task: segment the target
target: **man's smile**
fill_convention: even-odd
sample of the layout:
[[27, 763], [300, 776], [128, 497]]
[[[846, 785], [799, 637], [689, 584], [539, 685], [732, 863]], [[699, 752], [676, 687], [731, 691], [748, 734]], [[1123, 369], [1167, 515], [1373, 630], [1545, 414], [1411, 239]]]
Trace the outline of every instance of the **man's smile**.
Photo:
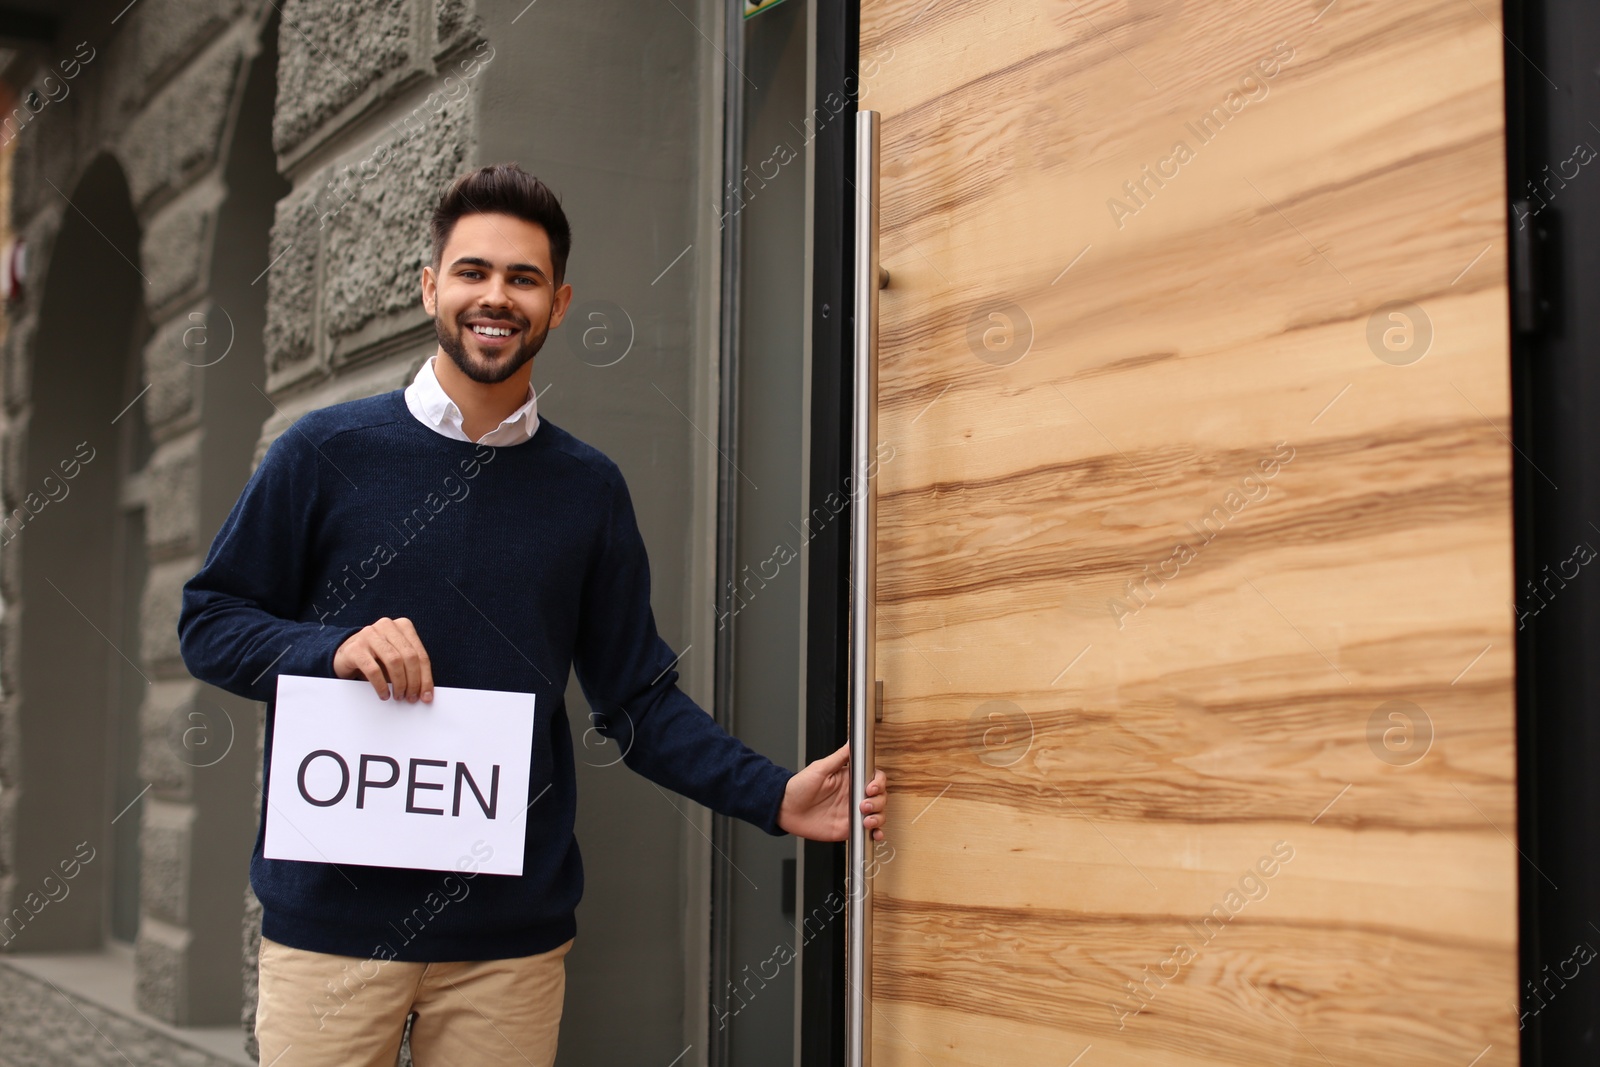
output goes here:
[[485, 347], [498, 348], [519, 333], [519, 328], [502, 320], [477, 320], [467, 324], [467, 328]]

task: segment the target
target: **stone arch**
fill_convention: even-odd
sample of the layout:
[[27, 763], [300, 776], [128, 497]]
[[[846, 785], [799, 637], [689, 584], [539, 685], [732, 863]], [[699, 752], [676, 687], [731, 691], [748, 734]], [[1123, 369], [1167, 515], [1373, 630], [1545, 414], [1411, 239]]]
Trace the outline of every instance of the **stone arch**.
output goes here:
[[[250, 473], [262, 426], [273, 412], [263, 393], [267, 246], [276, 204], [288, 190], [272, 150], [279, 15], [263, 1], [248, 15], [186, 22], [187, 44], [162, 43], [164, 59], [134, 50], [158, 38], [123, 27], [78, 89], [97, 103], [73, 116], [81, 133], [41, 125], [20, 171], [32, 263], [29, 294], [4, 350], [8, 408], [5, 506], [15, 508], [84, 434], [72, 427], [104, 426], [107, 440], [74, 477], [70, 496], [29, 518], [40, 532], [0, 547], [6, 593], [0, 778], [0, 909], [26, 905], [28, 892], [82, 840], [95, 849], [64, 899], [42, 908], [13, 947], [23, 953], [89, 949], [133, 939], [134, 1002], [140, 1011], [177, 1026], [238, 1024], [244, 989], [242, 937], [249, 858], [256, 825], [257, 707], [189, 678], [178, 652], [176, 624], [182, 591]], [[127, 273], [132, 289], [109, 299], [100, 291], [113, 267]], [[115, 99], [142, 99], [118, 127], [103, 124]], [[71, 185], [61, 175], [79, 172], [78, 152], [97, 153]], [[129, 72], [137, 72], [143, 88], [128, 94]], [[73, 283], [97, 286], [73, 298]]]
[[[22, 502], [5, 516], [6, 550], [21, 552], [20, 603], [8, 606], [19, 632], [20, 669], [16, 688], [19, 786], [11, 814], [13, 879], [9, 918], [19, 920], [18, 905], [31, 916], [14, 937], [30, 951], [97, 948], [111, 930], [131, 938], [138, 879], [137, 821], [125, 822], [120, 809], [137, 795], [140, 705], [148, 679], [139, 662], [138, 614], [144, 567], [143, 524], [134, 487], [150, 447], [137, 406], [139, 351], [148, 329], [142, 292], [148, 283], [138, 265], [140, 232], [123, 167], [107, 152], [93, 158], [70, 190], [49, 254], [38, 305], [23, 456], [13, 498]], [[72, 868], [76, 875], [50, 900], [50, 878], [61, 884]], [[49, 900], [35, 914], [28, 902], [34, 891]]]
[[239, 1020], [241, 1000], [252, 1000], [241, 942], [246, 910], [248, 863], [256, 827], [259, 706], [189, 678], [178, 655], [176, 629], [182, 583], [194, 573], [250, 473], [261, 429], [273, 410], [265, 398], [264, 330], [269, 233], [277, 203], [290, 188], [278, 172], [270, 140], [276, 90], [278, 15], [270, 4], [243, 36], [242, 55], [215, 148], [215, 165], [174, 202], [192, 197], [209, 219], [194, 254], [201, 268], [191, 299], [162, 307], [163, 319], [143, 356], [151, 389], [149, 415], [158, 443], [151, 484], [163, 486], [162, 528], [152, 529], [151, 583], [143, 618], [156, 685], [146, 710], [144, 765], [154, 786], [141, 837], [148, 866], [142, 890], [137, 995], [139, 1008], [172, 1023], [214, 1024]]
[[[272, 7], [253, 33], [218, 149], [218, 203], [206, 242], [204, 296], [192, 306], [172, 313], [146, 353], [147, 374], [168, 388], [152, 416], [163, 419], [161, 468], [175, 471], [170, 483], [183, 487], [185, 536], [173, 543], [190, 551], [173, 561], [158, 604], [151, 604], [146, 624], [175, 652], [179, 584], [195, 571], [250, 474], [264, 423], [274, 412], [265, 395], [264, 330], [269, 261], [268, 244], [276, 206], [291, 187], [278, 173], [270, 135], [276, 91], [278, 16]], [[147, 878], [142, 900], [152, 935], [140, 944], [139, 1002], [142, 1009], [175, 1022], [214, 1023], [239, 1020], [242, 999], [253, 1009], [253, 969], [241, 948], [248, 893], [248, 863], [257, 827], [259, 706], [185, 676], [173, 682], [147, 713], [146, 764], [168, 777], [145, 825], [146, 852], [165, 860], [165, 876]]]

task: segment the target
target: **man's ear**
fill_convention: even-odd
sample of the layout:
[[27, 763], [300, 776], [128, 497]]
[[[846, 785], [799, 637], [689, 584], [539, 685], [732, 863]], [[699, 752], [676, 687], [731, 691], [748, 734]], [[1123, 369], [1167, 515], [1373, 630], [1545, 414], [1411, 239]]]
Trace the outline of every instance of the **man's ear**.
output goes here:
[[571, 285], [564, 282], [555, 292], [552, 304], [552, 311], [549, 328], [554, 328], [559, 326], [570, 306], [573, 293]]
[[435, 276], [431, 266], [423, 266], [421, 274], [421, 293], [424, 310], [433, 318], [436, 314], [436, 302], [437, 296]]

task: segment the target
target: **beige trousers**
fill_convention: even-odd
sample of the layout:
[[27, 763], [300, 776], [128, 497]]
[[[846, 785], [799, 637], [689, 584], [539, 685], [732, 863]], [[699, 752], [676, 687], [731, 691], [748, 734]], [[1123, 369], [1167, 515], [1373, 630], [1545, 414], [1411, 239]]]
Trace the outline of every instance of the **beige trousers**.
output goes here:
[[407, 1016], [415, 1011], [410, 1040], [415, 1067], [475, 1067], [489, 1063], [550, 1067], [554, 1063], [565, 988], [565, 957], [573, 945], [571, 940], [548, 952], [520, 958], [467, 962], [421, 963], [333, 955], [297, 949], [263, 938], [260, 951], [259, 988], [255, 1032], [260, 1048], [259, 1067], [395, 1067]]

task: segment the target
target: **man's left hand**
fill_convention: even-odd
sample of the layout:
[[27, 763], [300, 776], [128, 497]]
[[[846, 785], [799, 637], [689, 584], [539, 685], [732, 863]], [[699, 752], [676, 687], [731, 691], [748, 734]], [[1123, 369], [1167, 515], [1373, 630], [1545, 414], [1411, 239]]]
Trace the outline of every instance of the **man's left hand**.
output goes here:
[[[816, 841], [837, 842], [847, 839], [851, 793], [849, 747], [848, 743], [830, 755], [814, 761], [798, 772], [788, 782], [778, 817], [779, 828], [793, 835]], [[866, 787], [866, 798], [861, 805], [862, 825], [871, 832], [873, 840], [884, 841], [885, 810], [887, 801], [886, 774], [880, 768]]]

